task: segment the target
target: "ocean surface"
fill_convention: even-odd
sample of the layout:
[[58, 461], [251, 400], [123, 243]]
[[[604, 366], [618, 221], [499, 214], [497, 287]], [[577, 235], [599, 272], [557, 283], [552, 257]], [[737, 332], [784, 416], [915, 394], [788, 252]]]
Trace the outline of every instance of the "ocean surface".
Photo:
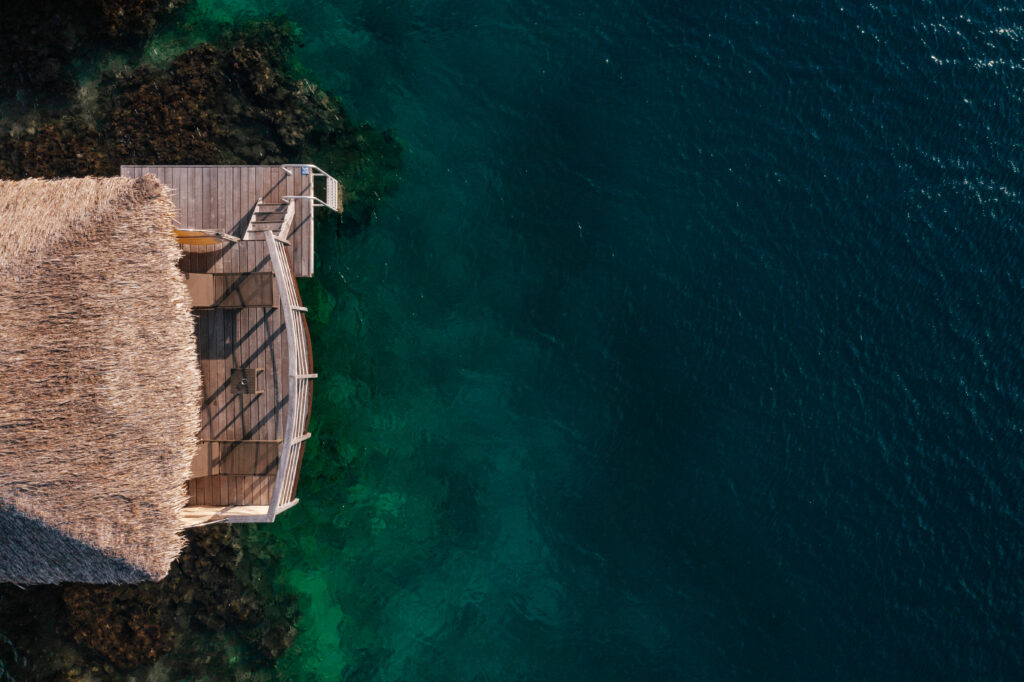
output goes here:
[[353, 117], [393, 131], [405, 148], [401, 185], [363, 230], [319, 228], [317, 280], [306, 287], [319, 374], [299, 506], [253, 536], [283, 552], [280, 587], [301, 595], [299, 637], [277, 669], [284, 678], [310, 680], [1024, 680], [1024, 410], [1022, 220], [1024, 213], [1024, 2], [898, 2], [518, 0], [201, 0], [199, 12], [214, 20], [285, 12], [303, 32], [299, 59], [313, 78], [339, 95]]

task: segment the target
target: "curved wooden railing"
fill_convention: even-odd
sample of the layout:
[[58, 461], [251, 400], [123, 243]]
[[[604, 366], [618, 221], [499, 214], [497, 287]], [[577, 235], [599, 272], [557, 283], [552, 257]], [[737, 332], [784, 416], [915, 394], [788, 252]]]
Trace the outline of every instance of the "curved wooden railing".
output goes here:
[[288, 399], [276, 477], [268, 508], [267, 521], [273, 521], [276, 514], [296, 503], [295, 492], [304, 444], [311, 437], [308, 428], [312, 390], [311, 382], [316, 376], [312, 371], [312, 359], [305, 317], [306, 308], [302, 306], [295, 277], [281, 238], [271, 231], [263, 233], [279, 293], [280, 304], [284, 317], [288, 354]]

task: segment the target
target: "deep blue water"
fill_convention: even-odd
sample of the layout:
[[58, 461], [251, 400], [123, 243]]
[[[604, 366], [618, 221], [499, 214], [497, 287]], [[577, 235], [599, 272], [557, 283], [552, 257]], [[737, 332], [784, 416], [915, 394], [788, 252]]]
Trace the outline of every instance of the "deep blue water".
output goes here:
[[279, 670], [297, 678], [388, 680], [1024, 680], [1024, 514], [1021, 221], [1024, 6], [1019, 3], [668, 2], [283, 0], [253, 5], [253, 12], [285, 10], [303, 30], [302, 61], [357, 117], [394, 130], [406, 149], [402, 184], [365, 231], [318, 235], [318, 282], [312, 304], [319, 366], [315, 431], [297, 508], [273, 528], [297, 565], [281, 579], [305, 599], [299, 642]]

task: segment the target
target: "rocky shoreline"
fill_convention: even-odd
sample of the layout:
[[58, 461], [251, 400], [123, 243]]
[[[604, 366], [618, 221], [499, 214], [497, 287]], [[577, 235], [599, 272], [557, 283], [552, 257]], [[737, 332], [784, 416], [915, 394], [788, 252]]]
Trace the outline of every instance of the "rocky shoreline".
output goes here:
[[389, 132], [350, 122], [340, 102], [309, 79], [295, 76], [290, 64], [296, 41], [295, 28], [282, 16], [232, 29], [213, 42], [201, 44], [173, 58], [165, 69], [144, 63], [129, 71], [103, 76], [95, 98], [87, 107], [73, 98], [62, 108], [34, 110], [11, 121], [7, 135], [0, 140], [0, 178], [117, 175], [121, 164], [274, 164], [307, 160], [331, 169], [345, 185], [348, 218], [365, 222], [376, 198], [394, 189], [400, 169], [400, 146]]
[[[183, 3], [152, 0], [126, 4], [97, 0], [82, 6], [57, 3], [61, 10], [49, 19], [24, 9], [7, 26], [22, 27], [24, 40], [54, 28], [58, 20], [69, 24], [58, 36], [20, 53], [14, 43], [0, 49], [0, 63], [20, 69], [26, 60], [40, 63], [0, 89], [0, 112], [7, 113], [5, 135], [0, 136], [0, 178], [117, 175], [121, 163], [216, 164], [264, 164], [309, 161], [331, 169], [345, 185], [347, 227], [367, 224], [375, 202], [395, 188], [400, 170], [400, 146], [390, 133], [350, 122], [339, 100], [296, 72], [292, 60], [297, 38], [293, 25], [281, 17], [230, 28], [217, 39], [188, 49], [161, 66], [141, 64], [104, 75], [88, 105], [77, 96], [70, 57], [79, 50], [104, 50], [114, 43], [139, 44]], [[215, 526], [188, 531], [189, 545], [164, 582], [125, 586], [64, 585], [26, 588], [0, 584], [0, 656], [0, 678], [55, 680], [114, 679], [269, 679], [274, 663], [295, 639], [296, 598], [275, 589], [273, 575], [279, 558], [253, 541], [260, 529]], [[43, 104], [26, 108], [18, 103], [37, 100]]]
[[101, 586], [76, 584], [22, 588], [11, 585], [0, 586], [0, 626], [10, 639], [17, 658], [5, 661], [14, 678], [39, 680], [122, 679], [127, 675], [145, 678], [155, 665], [178, 679], [231, 679], [245, 671], [251, 680], [287, 650], [295, 636], [296, 603], [294, 597], [274, 590], [271, 573], [276, 556], [249, 556], [251, 543], [242, 542], [237, 530], [226, 525], [188, 531], [188, 546], [165, 580], [158, 583]]

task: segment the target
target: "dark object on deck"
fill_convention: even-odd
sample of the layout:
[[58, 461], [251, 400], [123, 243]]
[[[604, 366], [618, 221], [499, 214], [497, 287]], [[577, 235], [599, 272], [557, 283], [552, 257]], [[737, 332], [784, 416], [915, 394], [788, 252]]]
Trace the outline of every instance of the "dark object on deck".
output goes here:
[[257, 395], [263, 392], [259, 387], [259, 378], [263, 368], [232, 368], [230, 376], [230, 383], [232, 391], [235, 395]]

